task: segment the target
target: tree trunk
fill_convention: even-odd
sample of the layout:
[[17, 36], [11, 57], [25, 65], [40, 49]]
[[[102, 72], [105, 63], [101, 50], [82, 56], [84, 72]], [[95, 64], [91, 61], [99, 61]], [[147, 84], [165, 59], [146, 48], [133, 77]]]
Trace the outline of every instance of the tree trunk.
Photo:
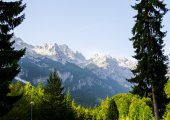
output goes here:
[[153, 101], [154, 115], [156, 120], [160, 120], [158, 109], [157, 100], [155, 94], [154, 88], [152, 86], [152, 97]]

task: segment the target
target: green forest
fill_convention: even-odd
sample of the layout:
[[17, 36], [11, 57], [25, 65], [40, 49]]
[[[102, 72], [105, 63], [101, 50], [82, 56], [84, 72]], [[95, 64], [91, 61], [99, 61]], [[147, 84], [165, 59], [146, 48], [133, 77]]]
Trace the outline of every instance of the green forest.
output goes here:
[[[32, 116], [33, 120], [48, 120], [46, 119], [53, 120], [154, 120], [154, 118], [152, 110], [152, 103], [150, 98], [141, 98], [140, 96], [131, 94], [130, 93], [124, 94], [118, 94], [110, 98], [107, 97], [106, 99], [102, 101], [100, 105], [92, 108], [86, 108], [80, 105], [76, 105], [76, 104], [72, 98], [68, 90], [64, 96], [62, 89], [64, 90], [61, 85], [59, 81], [58, 85], [54, 84], [53, 85], [50, 83], [56, 82], [60, 79], [56, 78], [58, 79], [51, 79], [51, 81], [48, 81], [47, 87], [43, 87], [41, 82], [39, 82], [37, 86], [33, 86], [29, 83], [25, 85], [24, 85], [20, 82], [15, 82], [17, 83], [10, 84], [11, 93], [9, 93], [9, 96], [13, 96], [23, 94], [22, 98], [16, 103], [15, 103], [13, 107], [8, 114], [1, 118], [1, 120], [30, 120], [31, 114], [31, 104], [29, 103], [33, 102], [32, 107]], [[166, 111], [162, 118], [165, 120], [169, 120], [170, 118], [170, 103], [166, 105]], [[169, 80], [164, 89], [168, 97], [169, 99], [170, 97], [170, 80]], [[57, 81], [53, 81], [53, 80], [57, 80]]]

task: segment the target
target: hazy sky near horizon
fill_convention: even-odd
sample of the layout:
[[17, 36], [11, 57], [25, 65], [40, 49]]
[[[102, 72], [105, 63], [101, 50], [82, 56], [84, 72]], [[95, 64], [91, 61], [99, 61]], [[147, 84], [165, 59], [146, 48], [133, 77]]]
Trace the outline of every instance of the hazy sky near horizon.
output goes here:
[[[23, 0], [23, 2], [27, 4], [25, 11], [26, 18], [20, 26], [16, 28], [14, 32], [16, 36], [22, 38], [26, 42], [33, 45], [41, 45], [44, 43], [48, 43], [67, 44], [72, 50], [81, 52], [88, 58], [97, 53], [102, 53], [116, 57], [126, 57], [130, 58], [134, 54], [133, 51], [132, 42], [128, 39], [132, 37], [131, 30], [134, 24], [134, 19], [132, 18], [136, 13], [131, 7], [137, 0], [49, 0]], [[168, 12], [164, 18], [164, 22], [163, 23], [165, 26], [163, 30], [167, 30], [168, 32], [165, 41], [166, 46], [165, 48], [166, 54], [170, 54], [170, 12]], [[170, 10], [170, 0], [164, 0], [168, 7]]]

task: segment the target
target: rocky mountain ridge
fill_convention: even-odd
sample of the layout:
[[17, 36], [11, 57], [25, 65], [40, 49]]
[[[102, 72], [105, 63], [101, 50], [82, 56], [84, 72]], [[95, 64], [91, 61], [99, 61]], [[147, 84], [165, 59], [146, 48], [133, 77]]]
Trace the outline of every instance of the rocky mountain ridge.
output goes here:
[[126, 81], [133, 76], [130, 69], [135, 67], [135, 63], [125, 58], [120, 58], [116, 59], [108, 55], [96, 54], [92, 58], [87, 60], [80, 52], [75, 52], [70, 49], [67, 45], [49, 44], [45, 44], [41, 46], [35, 46], [25, 43], [22, 39], [14, 37], [12, 40], [16, 40], [14, 45], [15, 49], [21, 49], [26, 48], [26, 53], [23, 57], [20, 62], [21, 67], [21, 71], [17, 78], [24, 80], [29, 81], [33, 84], [36, 84], [40, 79], [45, 85], [50, 70], [57, 69], [59, 75], [62, 79], [65, 88], [69, 88], [72, 95], [76, 102], [88, 106], [92, 106], [98, 103], [102, 99], [103, 99], [107, 96], [111, 96], [118, 93], [128, 92], [130, 90], [131, 84]]

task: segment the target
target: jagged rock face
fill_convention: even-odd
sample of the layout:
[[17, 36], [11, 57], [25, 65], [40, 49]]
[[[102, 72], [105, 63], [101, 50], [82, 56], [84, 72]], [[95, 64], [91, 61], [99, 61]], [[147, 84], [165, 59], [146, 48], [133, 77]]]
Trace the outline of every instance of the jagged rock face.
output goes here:
[[18, 77], [25, 80], [30, 81], [34, 84], [36, 84], [38, 80], [42, 80], [44, 84], [45, 84], [48, 77], [49, 71], [56, 68], [60, 77], [62, 78], [65, 88], [69, 88], [73, 97], [76, 101], [78, 103], [86, 105], [93, 105], [95, 104], [107, 96], [111, 96], [117, 93], [126, 92], [129, 90], [131, 85], [125, 80], [132, 77], [133, 75], [130, 70], [135, 67], [136, 63], [129, 60], [125, 58], [120, 58], [116, 59], [109, 56], [98, 54], [94, 55], [92, 58], [87, 60], [80, 52], [75, 52], [70, 49], [67, 45], [47, 44], [40, 46], [36, 46], [30, 45], [26, 43], [19, 38], [15, 37], [12, 39], [16, 41], [14, 45], [15, 49], [21, 49], [26, 48], [26, 55], [21, 59], [20, 63], [21, 67], [21, 71]]

